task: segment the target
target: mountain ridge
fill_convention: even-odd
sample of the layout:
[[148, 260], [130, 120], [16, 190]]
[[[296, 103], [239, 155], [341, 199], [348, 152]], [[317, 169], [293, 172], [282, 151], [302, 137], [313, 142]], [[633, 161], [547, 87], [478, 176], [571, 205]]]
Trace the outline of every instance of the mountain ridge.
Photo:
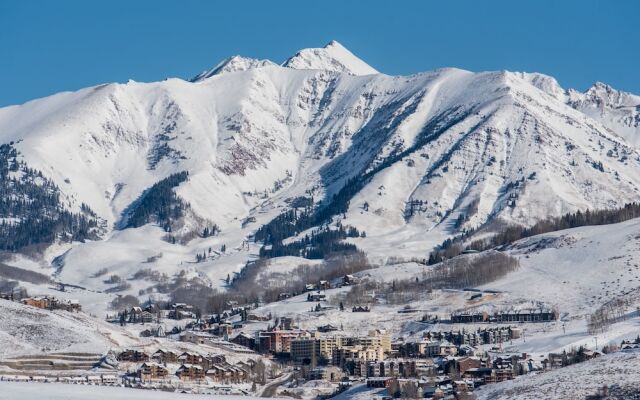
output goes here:
[[[584, 94], [561, 88], [554, 78], [544, 75], [500, 71], [476, 73], [452, 68], [405, 76], [390, 76], [378, 73], [359, 75], [343, 71], [286, 67], [267, 62], [257, 64], [238, 58], [225, 61], [193, 83], [176, 78], [158, 82], [101, 85], [0, 109], [0, 142], [14, 142], [28, 165], [41, 171], [61, 189], [61, 204], [73, 211], [86, 204], [109, 226], [116, 227], [126, 209], [149, 188], [173, 174], [183, 171], [190, 177], [171, 190], [190, 207], [173, 233], [152, 225], [118, 231], [111, 227], [99, 241], [66, 246], [61, 278], [102, 291], [105, 284], [90, 278], [83, 261], [92, 257], [91, 270], [105, 269], [123, 275], [161, 251], [156, 267], [171, 274], [186, 268], [214, 283], [256, 257], [262, 244], [251, 241], [255, 231], [289, 209], [292, 199], [311, 198], [313, 208], [324, 211], [322, 224], [352, 226], [367, 236], [347, 238], [374, 261], [396, 256], [423, 258], [444, 239], [463, 230], [489, 224], [532, 224], [541, 219], [587, 209], [614, 208], [637, 199], [640, 182], [640, 155], [634, 143], [638, 131], [616, 107], [622, 103], [632, 108], [636, 97], [617, 93], [600, 85]], [[224, 246], [230, 250], [216, 253], [195, 264], [195, 255]], [[610, 99], [599, 113], [583, 112], [598, 103], [596, 95]], [[200, 234], [213, 223], [221, 229], [214, 237]], [[173, 234], [186, 239], [182, 245], [166, 241]]]

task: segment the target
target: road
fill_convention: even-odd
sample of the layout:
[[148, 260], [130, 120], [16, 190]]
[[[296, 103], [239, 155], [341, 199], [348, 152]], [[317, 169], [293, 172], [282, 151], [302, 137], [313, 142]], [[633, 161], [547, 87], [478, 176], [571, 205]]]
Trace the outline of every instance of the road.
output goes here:
[[278, 387], [283, 384], [291, 380], [292, 378], [292, 373], [288, 373], [275, 381], [265, 386], [260, 397], [264, 398], [268, 398], [273, 397], [276, 393]]

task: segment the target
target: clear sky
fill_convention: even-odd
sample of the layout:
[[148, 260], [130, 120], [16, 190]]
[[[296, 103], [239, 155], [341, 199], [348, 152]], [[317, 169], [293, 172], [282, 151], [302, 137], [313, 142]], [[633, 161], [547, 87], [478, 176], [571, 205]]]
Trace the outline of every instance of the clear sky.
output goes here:
[[620, 89], [640, 94], [640, 0], [603, 1], [578, 0], [494, 1], [489, 0], [449, 1], [348, 1], [282, 1], [110, 0], [104, 1], [74, 0], [0, 0], [0, 106], [20, 103], [60, 91], [77, 89], [101, 83], [128, 80], [153, 81], [171, 77], [188, 78], [229, 56], [237, 54], [281, 62], [303, 47], [320, 47], [334, 38], [378, 70], [388, 74], [408, 74], [443, 67], [457, 67], [475, 71], [503, 69], [545, 73], [556, 77], [563, 86], [583, 90], [596, 81], [602, 81]]

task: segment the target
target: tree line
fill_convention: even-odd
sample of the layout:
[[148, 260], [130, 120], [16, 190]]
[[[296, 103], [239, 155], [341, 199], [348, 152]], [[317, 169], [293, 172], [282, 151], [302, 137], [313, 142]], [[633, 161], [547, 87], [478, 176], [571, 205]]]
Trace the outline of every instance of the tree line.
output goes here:
[[340, 301], [349, 306], [358, 305], [374, 301], [368, 293], [375, 293], [376, 298], [384, 298], [387, 304], [407, 304], [414, 301], [422, 300], [436, 289], [458, 289], [471, 288], [492, 282], [519, 268], [519, 262], [517, 258], [497, 251], [489, 251], [484, 253], [465, 255], [447, 260], [431, 268], [425, 269], [421, 276], [408, 279], [395, 279], [386, 283], [368, 281], [353, 287], [344, 295], [332, 300], [335, 305]]
[[165, 231], [170, 232], [174, 225], [175, 221], [183, 217], [186, 209], [190, 207], [186, 202], [175, 193], [174, 188], [184, 182], [188, 179], [188, 172], [182, 171], [183, 172], [174, 173], [154, 184], [141, 195], [139, 199], [134, 202], [126, 212], [126, 222], [124, 228], [136, 228], [152, 222], [157, 224], [162, 227]]
[[281, 242], [276, 242], [269, 246], [263, 246], [260, 250], [259, 257], [266, 258], [270, 258], [286, 256], [292, 256], [301, 257], [309, 259], [323, 259], [333, 253], [340, 253], [357, 252], [358, 250], [354, 244], [348, 243], [343, 243], [340, 241], [350, 237], [360, 237], [361, 233], [355, 227], [344, 227], [340, 223], [336, 229], [332, 229], [328, 226], [305, 235], [302, 239], [285, 244]]
[[97, 216], [86, 204], [82, 204], [80, 212], [76, 213], [69, 211], [63, 206], [59, 187], [51, 180], [43, 175], [41, 171], [31, 168], [23, 161], [19, 159], [19, 153], [15, 148], [12, 143], [0, 145], [0, 250], [13, 251], [18, 251], [30, 246], [45, 244], [50, 244], [57, 240], [66, 241], [83, 241], [87, 239], [95, 240], [99, 238], [99, 230]]
[[640, 203], [633, 202], [615, 209], [577, 211], [573, 213], [569, 213], [559, 217], [552, 217], [539, 221], [531, 227], [508, 225], [501, 228], [491, 237], [484, 239], [476, 240], [465, 246], [465, 242], [469, 241], [478, 230], [468, 230], [458, 237], [446, 240], [436, 249], [430, 253], [428, 263], [432, 265], [461, 254], [469, 250], [482, 251], [510, 244], [521, 239], [537, 235], [556, 231], [584, 226], [614, 224], [640, 217]]

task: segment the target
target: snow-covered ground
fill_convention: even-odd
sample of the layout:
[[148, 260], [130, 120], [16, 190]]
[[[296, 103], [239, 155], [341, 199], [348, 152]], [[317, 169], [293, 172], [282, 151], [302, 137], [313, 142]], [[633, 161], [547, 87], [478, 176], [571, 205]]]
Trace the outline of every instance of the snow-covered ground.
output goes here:
[[127, 331], [119, 327], [91, 317], [83, 313], [74, 313], [63, 311], [48, 311], [5, 300], [0, 300], [0, 359], [15, 355], [32, 354], [40, 354], [52, 352], [69, 352], [101, 354], [113, 347], [127, 346], [138, 343], [139, 339]]
[[[535, 375], [526, 375], [512, 381], [484, 386], [475, 392], [478, 400], [536, 400], [544, 398], [549, 400], [582, 399], [589, 395], [594, 395], [605, 385], [609, 387], [615, 386], [629, 389], [637, 396], [640, 391], [638, 384], [640, 380], [640, 353], [636, 351], [625, 351], [602, 356], [582, 363]], [[637, 398], [629, 396], [615, 398]]]
[[[374, 304], [371, 313], [353, 313], [349, 310], [342, 312], [337, 309], [337, 298], [351, 288], [330, 289], [324, 292], [334, 308], [317, 312], [310, 312], [316, 303], [307, 301], [306, 294], [263, 306], [254, 311], [259, 314], [292, 317], [301, 328], [312, 329], [328, 324], [342, 328], [341, 334], [365, 334], [372, 328], [385, 329], [396, 337], [419, 338], [423, 330], [450, 330], [482, 328], [488, 325], [424, 324], [416, 321], [426, 312], [446, 320], [453, 311], [480, 309], [494, 311], [516, 307], [525, 308], [541, 303], [559, 311], [560, 320], [555, 322], [522, 324], [526, 336], [503, 345], [505, 351], [534, 353], [540, 355], [584, 346], [591, 349], [596, 349], [596, 338], [588, 333], [586, 316], [614, 297], [630, 299], [627, 319], [614, 324], [605, 332], [597, 334], [598, 348], [608, 344], [619, 344], [622, 340], [635, 338], [640, 330], [640, 316], [637, 311], [640, 301], [640, 241], [640, 218], [618, 224], [577, 228], [532, 237], [515, 243], [506, 252], [518, 258], [521, 265], [518, 269], [495, 281], [477, 288], [484, 292], [480, 298], [471, 298], [477, 293], [461, 290], [436, 290], [409, 304], [416, 313], [399, 313], [405, 305]], [[360, 278], [377, 282], [390, 282], [394, 280], [421, 279], [430, 267], [422, 264], [402, 262], [356, 273]], [[247, 324], [243, 329], [250, 331], [265, 328], [260, 324]]]
[[209, 395], [205, 394], [185, 394], [168, 392], [116, 387], [61, 384], [56, 383], [12, 382], [0, 382], [0, 399], [7, 400], [38, 400], [42, 399], [53, 400], [111, 400], [117, 398], [136, 400], [201, 400], [205, 399], [236, 400], [240, 398], [248, 400], [257, 399], [257, 397], [243, 396]]

